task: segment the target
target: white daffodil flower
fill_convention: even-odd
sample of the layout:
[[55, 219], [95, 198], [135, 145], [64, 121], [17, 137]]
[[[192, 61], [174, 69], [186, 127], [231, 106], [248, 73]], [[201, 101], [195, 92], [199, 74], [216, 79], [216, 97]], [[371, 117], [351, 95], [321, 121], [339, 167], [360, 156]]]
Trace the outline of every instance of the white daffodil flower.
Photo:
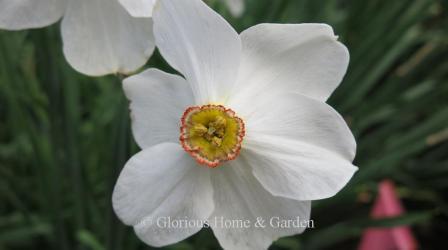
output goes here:
[[205, 224], [210, 226], [223, 249], [266, 249], [272, 242], [280, 237], [302, 233], [305, 227], [286, 223], [279, 226], [278, 221], [309, 220], [311, 200], [331, 197], [345, 186], [357, 169], [352, 163], [356, 149], [354, 137], [342, 117], [325, 102], [341, 81], [346, 71], [349, 59], [348, 51], [337, 39], [330, 26], [322, 24], [263, 24], [252, 27], [238, 35], [224, 19], [199, 0], [162, 0], [156, 6], [153, 13], [156, 44], [169, 64], [186, 78], [152, 69], [124, 80], [124, 90], [131, 103], [133, 135], [142, 150], [129, 160], [119, 176], [112, 198], [115, 212], [125, 224], [133, 226], [138, 237], [151, 246], [164, 246], [184, 239], [199, 231]]
[[130, 15], [117, 0], [0, 0], [0, 29], [15, 30], [44, 27], [56, 22], [62, 17], [61, 27], [65, 57], [74, 69], [86, 75], [97, 76], [113, 73], [119, 73], [128, 74], [136, 70], [145, 64], [154, 51], [154, 42], [151, 18], [135, 18]]

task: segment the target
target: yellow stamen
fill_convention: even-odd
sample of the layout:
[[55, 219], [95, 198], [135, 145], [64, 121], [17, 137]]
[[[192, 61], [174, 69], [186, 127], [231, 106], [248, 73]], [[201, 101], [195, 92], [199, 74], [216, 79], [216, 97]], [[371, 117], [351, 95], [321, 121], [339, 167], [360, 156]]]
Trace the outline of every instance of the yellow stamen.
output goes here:
[[220, 147], [222, 143], [222, 139], [218, 137], [213, 137], [211, 143], [216, 147]]
[[206, 128], [204, 125], [200, 124], [195, 124], [192, 128], [192, 132], [197, 135], [200, 136], [202, 136], [208, 132], [207, 126]]

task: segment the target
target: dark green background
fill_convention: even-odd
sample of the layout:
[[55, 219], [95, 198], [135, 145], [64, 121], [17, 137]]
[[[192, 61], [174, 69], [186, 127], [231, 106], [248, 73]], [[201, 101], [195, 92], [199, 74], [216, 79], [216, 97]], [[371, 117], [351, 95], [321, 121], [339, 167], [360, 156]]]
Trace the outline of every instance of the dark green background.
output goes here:
[[[448, 225], [448, 2], [440, 0], [347, 0], [343, 1], [305, 0], [251, 0], [244, 16], [239, 19], [232, 18], [221, 3], [215, 0], [211, 4], [219, 11], [240, 31], [255, 24], [266, 22], [290, 23], [321, 22], [332, 24], [341, 41], [350, 49], [351, 60], [347, 76], [329, 102], [347, 119], [358, 141], [358, 152], [355, 163], [361, 168], [347, 187], [335, 197], [314, 203], [312, 214], [316, 227], [301, 235], [282, 239], [274, 243], [271, 249], [355, 249], [363, 229], [371, 225], [379, 226], [410, 225], [423, 249], [439, 249], [447, 243]], [[138, 150], [130, 134], [127, 101], [123, 96], [119, 76], [91, 78], [77, 74], [66, 62], [62, 54], [59, 24], [44, 29], [16, 32], [0, 31], [0, 250], [13, 249], [53, 249], [132, 250], [149, 248], [136, 238], [131, 229], [118, 221], [111, 208], [111, 190], [118, 174], [127, 159]], [[385, 178], [394, 180], [408, 213], [398, 218], [372, 222], [368, 217], [376, 192], [377, 182]], [[217, 249], [219, 245], [210, 230], [205, 230], [183, 242], [165, 249]], [[171, 71], [157, 53], [147, 64]]]

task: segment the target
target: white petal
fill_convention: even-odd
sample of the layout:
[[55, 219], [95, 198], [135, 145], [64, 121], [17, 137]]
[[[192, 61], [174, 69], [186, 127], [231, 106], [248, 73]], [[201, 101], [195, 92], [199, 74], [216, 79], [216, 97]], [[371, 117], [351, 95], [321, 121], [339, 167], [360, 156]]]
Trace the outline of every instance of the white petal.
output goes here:
[[148, 18], [133, 18], [117, 1], [105, 0], [78, 0], [74, 1], [69, 1], [67, 12], [64, 17], [62, 23], [62, 34], [64, 45], [64, 53], [68, 61], [74, 68], [80, 72], [88, 75], [97, 76], [113, 73], [119, 73], [128, 74], [143, 66], [151, 55], [154, 49], [154, 41], [152, 29], [152, 20]]
[[172, 66], [183, 74], [191, 85], [198, 104], [212, 103], [222, 103], [228, 97], [229, 91], [235, 82], [238, 72], [241, 49], [241, 43], [238, 35], [230, 25], [219, 15], [200, 0], [163, 0], [157, 4], [153, 13], [156, 43], [162, 55]]
[[327, 198], [333, 196], [345, 186], [357, 169], [352, 163], [356, 149], [356, 144], [353, 136], [342, 118], [329, 105], [297, 94], [281, 95], [278, 101], [267, 100], [263, 105], [255, 105], [260, 111], [254, 112], [245, 119], [247, 132], [244, 142], [244, 149], [240, 155], [251, 165], [255, 176], [265, 188], [275, 195], [300, 200], [313, 200]]
[[[238, 159], [211, 171], [211, 176], [214, 189], [215, 210], [209, 220], [215, 235], [224, 249], [239, 250], [253, 250], [267, 249], [271, 243], [280, 237], [302, 233], [306, 228], [304, 225], [292, 226], [285, 228], [279, 228], [276, 223], [278, 219], [295, 221], [298, 217], [301, 222], [309, 221], [311, 201], [296, 201], [280, 197], [276, 197], [267, 192], [253, 176], [248, 165]], [[250, 220], [250, 228], [243, 228], [235, 226], [226, 229], [221, 222], [221, 219], [226, 220]], [[263, 218], [265, 227], [255, 227], [258, 218]]]
[[46, 26], [54, 23], [61, 18], [65, 10], [65, 0], [0, 0], [0, 29], [17, 30], [31, 28], [37, 28]]
[[349, 54], [345, 46], [338, 42], [330, 26], [323, 24], [262, 24], [250, 28], [242, 33], [243, 52], [239, 79], [235, 91], [235, 98], [255, 98], [264, 93], [280, 92], [296, 92], [322, 101], [326, 100], [340, 83], [346, 71], [349, 60]]
[[245, 148], [241, 153], [249, 165], [253, 166], [254, 175], [267, 190], [274, 195], [299, 200], [317, 200], [332, 197], [345, 186], [358, 169], [348, 161], [343, 159], [338, 155], [319, 147], [291, 139], [283, 137], [263, 135], [257, 135], [257, 138], [250, 137], [246, 138], [245, 144]]
[[205, 221], [210, 215], [214, 207], [213, 202], [213, 190], [210, 182], [209, 169], [200, 166], [183, 150], [179, 144], [165, 143], [144, 150], [132, 157], [121, 172], [113, 193], [113, 207], [119, 218], [127, 225], [133, 225], [138, 236], [146, 243], [153, 246], [162, 246], [183, 240], [201, 229], [203, 225], [176, 228], [165, 226], [164, 220], [168, 218], [172, 220], [188, 219]]
[[245, 6], [244, 5], [244, 0], [225, 0], [226, 4], [227, 4], [230, 11], [232, 15], [236, 17], [240, 17], [243, 14]]
[[240, 105], [229, 104], [245, 122], [247, 137], [255, 138], [261, 135], [266, 135], [278, 137], [283, 137], [320, 147], [337, 155], [342, 159], [352, 162], [356, 153], [356, 141], [345, 121], [332, 107], [327, 104], [299, 94], [289, 93], [268, 96], [266, 93], [266, 99], [249, 99]]
[[132, 16], [137, 17], [151, 17], [153, 9], [156, 3], [156, 0], [119, 0], [119, 1], [123, 6]]
[[184, 111], [190, 106], [194, 106], [194, 98], [190, 87], [186, 81], [180, 76], [165, 73], [156, 69], [148, 69], [142, 73], [128, 78], [124, 80], [123, 85], [126, 95], [130, 101], [130, 105], [132, 121], [132, 128], [135, 140], [141, 148], [146, 148], [164, 142], [172, 142], [179, 143], [179, 136], [180, 120]]

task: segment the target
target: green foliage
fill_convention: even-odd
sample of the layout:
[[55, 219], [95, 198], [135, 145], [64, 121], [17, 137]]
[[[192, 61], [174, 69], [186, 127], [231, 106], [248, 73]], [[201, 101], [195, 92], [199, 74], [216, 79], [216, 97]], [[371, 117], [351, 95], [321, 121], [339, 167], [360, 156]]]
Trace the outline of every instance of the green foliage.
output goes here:
[[[348, 186], [335, 197], [314, 203], [312, 214], [316, 227], [301, 235], [282, 239], [273, 244], [272, 249], [352, 249], [356, 247], [363, 229], [370, 226], [411, 225], [421, 245], [426, 249], [436, 249], [448, 232], [448, 60], [448, 2], [440, 0], [393, 1], [371, 0], [366, 1], [352, 0], [250, 0], [245, 15], [239, 19], [232, 18], [219, 2], [209, 1], [240, 31], [257, 23], [268, 22], [288, 23], [323, 22], [331, 24], [340, 38], [350, 50], [351, 60], [347, 76], [329, 102], [346, 118], [358, 140], [358, 152], [355, 163], [361, 168]], [[101, 250], [136, 249], [149, 249], [135, 237], [131, 229], [122, 225], [116, 218], [111, 208], [111, 192], [117, 176], [127, 159], [138, 150], [131, 136], [127, 103], [122, 92], [119, 77], [88, 78], [77, 73], [68, 66], [62, 54], [58, 25], [49, 28], [18, 32], [0, 32], [0, 249], [46, 249], [65, 250], [84, 249]], [[373, 221], [369, 218], [369, 211], [375, 195], [378, 181], [386, 178], [394, 180], [409, 214], [396, 218]], [[204, 230], [187, 240], [164, 249], [218, 249], [219, 245], [210, 230]], [[157, 54], [147, 65], [171, 70]]]

